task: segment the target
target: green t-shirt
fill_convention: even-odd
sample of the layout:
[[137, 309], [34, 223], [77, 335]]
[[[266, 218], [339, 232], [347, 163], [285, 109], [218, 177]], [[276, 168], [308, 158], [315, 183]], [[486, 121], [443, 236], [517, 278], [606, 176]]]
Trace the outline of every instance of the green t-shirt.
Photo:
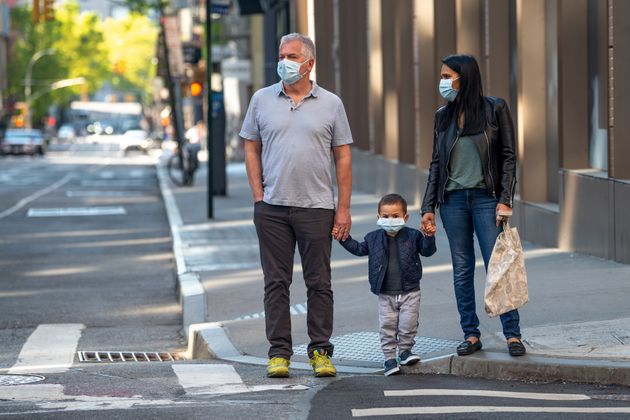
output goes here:
[[478, 150], [472, 138], [468, 136], [462, 136], [457, 141], [451, 152], [449, 163], [449, 177], [445, 189], [448, 191], [473, 188], [486, 188], [481, 163], [481, 161]]

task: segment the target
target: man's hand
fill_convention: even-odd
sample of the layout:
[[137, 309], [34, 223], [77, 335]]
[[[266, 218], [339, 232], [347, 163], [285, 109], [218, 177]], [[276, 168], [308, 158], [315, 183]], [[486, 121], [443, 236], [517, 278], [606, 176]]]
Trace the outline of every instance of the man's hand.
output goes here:
[[333, 236], [335, 240], [340, 240], [344, 241], [349, 237], [352, 222], [351, 221], [351, 216], [349, 210], [343, 209], [337, 209], [334, 220], [333, 232]]
[[423, 214], [420, 226], [420, 231], [424, 234], [428, 236], [432, 236], [436, 231], [435, 218], [435, 214], [428, 212]]

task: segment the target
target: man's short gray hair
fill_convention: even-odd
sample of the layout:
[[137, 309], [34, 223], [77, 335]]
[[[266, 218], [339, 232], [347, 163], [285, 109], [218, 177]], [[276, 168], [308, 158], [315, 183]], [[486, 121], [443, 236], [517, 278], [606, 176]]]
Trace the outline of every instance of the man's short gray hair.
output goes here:
[[308, 59], [315, 59], [315, 46], [313, 42], [310, 37], [303, 35], [299, 33], [291, 33], [286, 35], [281, 38], [279, 48], [280, 48], [286, 43], [294, 41], [298, 41], [302, 43], [302, 54]]

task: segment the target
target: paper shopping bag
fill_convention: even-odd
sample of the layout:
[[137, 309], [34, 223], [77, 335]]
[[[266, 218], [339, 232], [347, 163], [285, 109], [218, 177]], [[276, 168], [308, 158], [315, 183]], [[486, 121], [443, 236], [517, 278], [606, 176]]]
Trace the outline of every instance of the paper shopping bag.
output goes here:
[[488, 266], [485, 290], [485, 310], [491, 318], [521, 307], [528, 301], [528, 292], [527, 279], [522, 248], [519, 235], [516, 228], [510, 228], [508, 222], [504, 222], [503, 231], [498, 236]]

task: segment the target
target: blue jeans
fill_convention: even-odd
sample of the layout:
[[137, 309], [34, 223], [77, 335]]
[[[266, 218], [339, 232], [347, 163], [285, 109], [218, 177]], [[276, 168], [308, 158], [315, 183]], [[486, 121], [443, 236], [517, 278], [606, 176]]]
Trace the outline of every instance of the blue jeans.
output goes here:
[[[489, 196], [485, 189], [465, 189], [447, 192], [445, 199], [440, 208], [441, 219], [449, 241], [453, 267], [454, 287], [458, 310], [460, 315], [460, 322], [465, 338], [472, 336], [480, 337], [479, 322], [476, 312], [474, 279], [475, 265], [476, 261], [473, 236], [476, 234], [486, 269], [497, 237], [502, 228], [496, 226], [496, 208], [498, 200]], [[503, 329], [503, 333], [506, 338], [521, 337], [519, 324], [520, 318], [517, 310], [513, 310], [500, 316]]]

